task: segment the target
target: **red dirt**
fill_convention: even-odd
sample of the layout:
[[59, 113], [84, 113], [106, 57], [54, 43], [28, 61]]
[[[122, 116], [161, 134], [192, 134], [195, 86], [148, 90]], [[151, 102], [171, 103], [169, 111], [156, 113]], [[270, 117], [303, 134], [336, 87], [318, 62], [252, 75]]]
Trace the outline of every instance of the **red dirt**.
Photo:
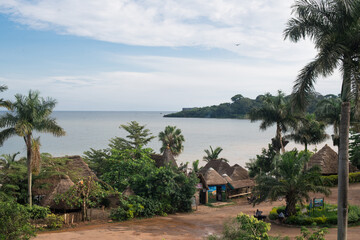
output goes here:
[[[165, 217], [157, 217], [146, 219], [138, 219], [130, 221], [115, 223], [106, 223], [90, 225], [85, 225], [72, 229], [66, 229], [59, 231], [43, 233], [39, 234], [36, 238], [38, 240], [47, 240], [60, 239], [64, 240], [81, 239], [99, 239], [103, 240], [122, 239], [145, 239], [149, 240], [158, 239], [202, 239], [210, 234], [217, 233], [221, 233], [223, 224], [227, 219], [234, 217], [241, 212], [251, 215], [258, 209], [262, 210], [267, 216], [273, 206], [284, 204], [284, 201], [280, 202], [264, 203], [254, 207], [248, 204], [245, 199], [238, 199], [237, 204], [220, 208], [212, 208], [205, 206], [200, 206], [196, 212], [187, 214], [176, 214]], [[300, 229], [295, 227], [290, 227], [274, 224], [272, 224], [270, 234], [274, 236], [279, 235], [293, 237], [300, 234]], [[349, 191], [349, 204], [360, 205], [360, 184], [351, 184]], [[360, 226], [356, 227], [349, 227], [348, 232], [348, 240], [355, 240], [359, 239], [360, 233]], [[326, 202], [336, 204], [337, 200], [337, 188], [332, 188], [332, 195], [324, 198]], [[331, 228], [325, 237], [330, 240], [337, 239], [337, 228]], [[316, 195], [317, 198], [322, 195]]]

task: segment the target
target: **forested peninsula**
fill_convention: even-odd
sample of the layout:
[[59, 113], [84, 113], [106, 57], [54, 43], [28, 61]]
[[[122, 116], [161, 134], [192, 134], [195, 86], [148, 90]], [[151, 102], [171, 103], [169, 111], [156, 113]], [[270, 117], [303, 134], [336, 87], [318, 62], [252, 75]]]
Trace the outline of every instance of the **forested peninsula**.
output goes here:
[[[183, 110], [179, 112], [164, 115], [164, 117], [194, 118], [223, 118], [246, 119], [250, 119], [249, 114], [252, 109], [261, 108], [264, 104], [265, 95], [258, 95], [255, 99], [251, 99], [243, 96], [241, 94], [237, 94], [231, 98], [231, 102], [223, 103], [217, 105], [201, 107], [187, 108], [183, 108]], [[319, 102], [320, 102], [324, 99], [333, 98], [338, 98], [338, 96], [331, 94], [326, 95], [322, 95], [319, 93], [315, 93], [310, 97], [309, 102], [307, 109], [307, 113], [314, 113]], [[288, 95], [289, 96], [284, 97], [288, 99], [292, 96]]]

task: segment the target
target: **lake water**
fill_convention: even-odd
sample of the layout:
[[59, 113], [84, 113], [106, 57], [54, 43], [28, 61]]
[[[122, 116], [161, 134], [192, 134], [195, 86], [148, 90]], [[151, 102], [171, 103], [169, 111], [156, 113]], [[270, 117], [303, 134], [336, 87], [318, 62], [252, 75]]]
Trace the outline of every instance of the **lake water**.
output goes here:
[[[147, 127], [156, 136], [168, 125], [176, 126], [181, 129], [185, 138], [184, 149], [183, 153], [177, 157], [178, 162], [191, 162], [197, 159], [201, 160], [204, 155], [204, 149], [209, 149], [210, 144], [213, 148], [219, 146], [224, 149], [219, 156], [228, 159], [231, 165], [236, 163], [242, 166], [257, 154], [261, 153], [261, 149], [267, 145], [275, 135], [275, 127], [272, 127], [265, 131], [259, 131], [259, 122], [252, 123], [248, 120], [228, 119], [179, 118], [164, 118], [163, 115], [169, 112], [73, 112], [61, 111], [52, 113], [57, 120], [58, 124], [64, 128], [67, 133], [66, 136], [58, 138], [54, 137], [50, 134], [41, 134], [41, 152], [46, 152], [50, 153], [54, 156], [75, 155], [80, 155], [91, 148], [98, 149], [107, 148], [108, 140], [116, 136], [122, 137], [126, 137], [126, 132], [118, 127], [121, 124], [125, 124], [134, 120]], [[20, 152], [22, 157], [26, 155], [24, 140], [16, 135], [6, 141], [0, 149], [0, 154]], [[156, 137], [148, 146], [158, 152], [162, 145]], [[308, 149], [312, 150], [316, 147], [319, 149], [326, 143], [332, 147], [331, 138], [318, 146], [310, 145]], [[303, 146], [290, 142], [286, 148], [288, 150], [294, 148], [303, 149]], [[332, 133], [330, 126], [327, 130], [328, 134]]]

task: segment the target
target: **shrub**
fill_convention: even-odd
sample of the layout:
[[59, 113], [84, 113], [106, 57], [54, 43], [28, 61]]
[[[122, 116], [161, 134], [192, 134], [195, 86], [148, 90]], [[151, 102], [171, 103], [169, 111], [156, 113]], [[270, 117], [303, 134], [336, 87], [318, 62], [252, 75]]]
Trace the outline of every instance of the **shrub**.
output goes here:
[[0, 202], [0, 239], [5, 240], [25, 239], [29, 239], [33, 236], [35, 236], [35, 230], [33, 226], [29, 223], [30, 218], [30, 214], [25, 207], [15, 202]]
[[270, 211], [269, 218], [269, 219], [274, 220], [278, 219], [279, 214], [278, 213], [276, 208], [274, 208]]
[[29, 212], [31, 220], [32, 219], [45, 219], [51, 212], [49, 208], [47, 207], [43, 207], [36, 205], [31, 206], [33, 207], [28, 206], [27, 209], [28, 213]]
[[62, 228], [64, 220], [63, 217], [53, 214], [48, 214], [45, 220], [45, 221], [47, 228], [52, 229]]

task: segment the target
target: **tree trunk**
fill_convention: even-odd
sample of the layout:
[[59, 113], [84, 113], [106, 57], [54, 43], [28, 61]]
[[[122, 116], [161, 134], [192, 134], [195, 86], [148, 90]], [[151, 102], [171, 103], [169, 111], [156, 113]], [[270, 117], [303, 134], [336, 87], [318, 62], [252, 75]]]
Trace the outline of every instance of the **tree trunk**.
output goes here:
[[28, 186], [28, 201], [30, 208], [32, 205], [32, 166], [31, 162], [32, 156], [31, 136], [31, 134], [27, 135], [24, 138], [26, 144], [27, 150], [27, 168]]
[[296, 214], [296, 199], [295, 199], [291, 197], [287, 197], [286, 200], [286, 205], [287, 213], [290, 217], [291, 216]]
[[348, 151], [349, 147], [349, 136], [350, 114], [350, 103], [345, 101], [342, 105], [341, 109], [340, 132], [339, 131], [340, 139], [339, 149], [338, 170], [338, 240], [347, 240], [348, 210], [348, 185], [349, 159]]
[[282, 139], [282, 131], [279, 124], [277, 124], [276, 137], [279, 141], [281, 148], [281, 152], [284, 153], [285, 151]]

